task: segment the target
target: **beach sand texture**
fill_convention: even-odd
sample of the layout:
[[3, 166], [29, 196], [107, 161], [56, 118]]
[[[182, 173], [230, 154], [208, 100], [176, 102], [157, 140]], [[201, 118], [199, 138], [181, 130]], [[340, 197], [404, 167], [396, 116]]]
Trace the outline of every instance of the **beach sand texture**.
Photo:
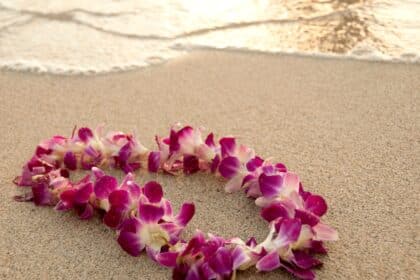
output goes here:
[[[22, 192], [11, 183], [40, 140], [56, 134], [70, 135], [74, 125], [89, 126], [105, 123], [107, 128], [128, 131], [137, 130], [139, 137], [147, 147], [152, 147], [154, 134], [166, 135], [174, 122], [202, 125], [219, 135], [233, 134], [255, 149], [258, 154], [283, 162], [300, 176], [306, 188], [325, 197], [330, 208], [324, 220], [339, 230], [339, 242], [328, 243], [329, 255], [323, 258], [324, 266], [316, 271], [319, 279], [414, 279], [420, 275], [419, 260], [419, 201], [420, 157], [419, 143], [420, 65], [414, 65], [223, 52], [196, 51], [188, 55], [161, 65], [137, 71], [99, 76], [55, 76], [8, 72], [0, 72], [1, 157], [0, 164], [0, 279], [170, 279], [170, 271], [155, 264], [144, 255], [134, 258], [123, 252], [115, 241], [115, 233], [104, 226], [97, 218], [87, 222], [78, 220], [73, 213], [59, 213], [50, 208], [36, 207], [32, 204], [14, 202], [12, 196]], [[198, 174], [185, 178], [176, 178], [165, 175], [154, 176], [138, 174], [137, 181], [156, 178], [164, 184], [165, 193], [178, 207], [185, 199], [196, 202], [197, 212], [185, 233], [189, 237], [195, 228], [227, 237], [237, 235], [244, 238], [254, 235], [261, 241], [268, 232], [266, 223], [259, 218], [258, 208], [241, 193], [229, 195], [224, 193], [222, 182], [208, 175]], [[282, 271], [265, 274], [252, 272], [238, 273], [238, 279], [291, 279]]]

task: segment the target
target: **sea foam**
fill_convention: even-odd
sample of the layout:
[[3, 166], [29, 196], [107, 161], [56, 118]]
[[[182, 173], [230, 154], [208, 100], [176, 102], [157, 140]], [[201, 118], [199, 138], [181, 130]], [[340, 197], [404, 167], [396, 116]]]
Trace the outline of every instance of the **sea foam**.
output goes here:
[[182, 0], [164, 2], [150, 1], [124, 1], [98, 0], [91, 1], [17, 0], [0, 0], [0, 68], [6, 69], [63, 74], [93, 74], [128, 70], [160, 63], [182, 55], [194, 49], [226, 49], [231, 50], [317, 56], [418, 63], [420, 54], [420, 4], [410, 0], [392, 1], [341, 1], [317, 2], [307, 0], [289, 1], [214, 0], [207, 3], [202, 1]]

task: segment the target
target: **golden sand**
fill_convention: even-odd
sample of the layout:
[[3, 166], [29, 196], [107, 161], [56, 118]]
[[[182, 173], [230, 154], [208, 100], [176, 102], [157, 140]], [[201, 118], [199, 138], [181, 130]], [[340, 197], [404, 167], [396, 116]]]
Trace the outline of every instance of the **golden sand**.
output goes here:
[[[123, 252], [115, 241], [115, 234], [96, 219], [88, 222], [77, 220], [76, 215], [56, 212], [49, 208], [36, 207], [32, 204], [13, 202], [12, 196], [21, 192], [11, 183], [39, 141], [55, 134], [70, 135], [74, 125], [91, 126], [104, 122], [108, 129], [137, 130], [139, 138], [148, 146], [152, 146], [154, 133], [167, 134], [170, 124], [178, 121], [207, 127], [218, 135], [234, 134], [264, 157], [272, 156], [299, 174], [307, 189], [325, 196], [330, 207], [325, 221], [338, 229], [340, 241], [327, 244], [330, 256], [323, 258], [324, 266], [316, 272], [320, 279], [413, 279], [419, 275], [419, 207], [419, 126], [420, 66], [416, 65], [305, 58], [222, 52], [203, 52], [199, 51], [163, 65], [132, 72], [91, 77], [78, 76], [74, 77], [41, 75], [0, 71], [0, 143], [2, 147], [0, 165], [0, 279], [168, 279], [171, 272], [155, 264], [144, 255], [136, 259]], [[267, 233], [267, 226], [258, 216], [258, 208], [242, 194], [225, 195], [221, 181], [199, 174], [186, 178], [175, 178], [158, 174], [157, 179], [163, 182], [166, 194], [178, 207], [184, 199], [196, 201], [197, 213], [189, 226], [187, 237], [196, 228], [228, 237], [238, 235], [243, 238], [255, 235], [260, 241]], [[283, 271], [266, 274], [256, 274], [252, 271], [238, 274], [238, 279], [289, 279]], [[155, 177], [138, 174], [139, 182]]]

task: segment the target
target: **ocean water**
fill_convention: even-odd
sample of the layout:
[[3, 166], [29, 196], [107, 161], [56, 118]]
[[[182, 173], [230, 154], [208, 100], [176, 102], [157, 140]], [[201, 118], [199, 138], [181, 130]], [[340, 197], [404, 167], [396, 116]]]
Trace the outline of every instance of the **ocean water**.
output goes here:
[[300, 55], [331, 56], [353, 59], [386, 60], [416, 63], [420, 62], [420, 0], [212, 0], [207, 1], [193, 0], [152, 1], [148, 0], [76, 0], [68, 1], [46, 0], [0, 0], [0, 68], [31, 71], [70, 74], [80, 73], [91, 74], [127, 70], [159, 63], [183, 55], [196, 48], [227, 49], [276, 53], [292, 53]]

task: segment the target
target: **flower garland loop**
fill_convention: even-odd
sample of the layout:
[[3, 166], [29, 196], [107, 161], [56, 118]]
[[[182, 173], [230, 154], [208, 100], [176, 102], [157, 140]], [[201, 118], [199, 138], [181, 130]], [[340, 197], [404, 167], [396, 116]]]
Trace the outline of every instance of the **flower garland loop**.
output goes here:
[[[312, 269], [322, 264], [312, 255], [327, 253], [322, 242], [338, 240], [338, 233], [319, 219], [327, 212], [327, 204], [321, 196], [305, 191], [297, 175], [289, 171], [284, 164], [271, 162], [255, 155], [254, 151], [246, 146], [237, 144], [235, 137], [223, 137], [216, 142], [211, 132], [204, 140], [202, 134], [203, 128], [172, 126], [169, 137], [156, 137], [158, 150], [152, 151], [145, 148], [134, 135], [117, 132], [103, 133], [102, 126], [94, 130], [84, 127], [74, 131], [71, 137], [55, 136], [40, 143], [31, 159], [24, 166], [22, 172], [14, 181], [17, 185], [31, 187], [31, 192], [14, 198], [19, 201], [32, 201], [37, 205], [49, 205], [60, 211], [74, 210], [81, 219], [90, 219], [96, 211], [103, 215], [103, 223], [116, 230], [118, 243], [129, 255], [138, 256], [144, 249], [152, 260], [173, 270], [173, 279], [234, 279], [237, 271], [255, 266], [258, 271], [269, 271], [282, 268], [301, 279], [315, 279]], [[227, 239], [199, 231], [188, 241], [181, 239], [181, 233], [195, 213], [194, 203], [184, 203], [178, 213], [174, 213], [170, 201], [164, 198], [161, 184], [151, 181], [141, 186], [134, 181], [134, 171], [141, 168], [153, 172], [180, 173], [210, 172], [226, 180], [225, 191], [230, 192], [242, 190], [260, 206], [262, 218], [269, 222], [269, 233], [265, 240], [258, 244], [253, 236], [246, 242], [237, 237]], [[127, 174], [119, 184], [116, 178], [106, 174], [101, 168], [110, 168], [122, 169]], [[91, 170], [90, 174], [76, 182], [69, 180], [69, 173], [78, 169]]]

